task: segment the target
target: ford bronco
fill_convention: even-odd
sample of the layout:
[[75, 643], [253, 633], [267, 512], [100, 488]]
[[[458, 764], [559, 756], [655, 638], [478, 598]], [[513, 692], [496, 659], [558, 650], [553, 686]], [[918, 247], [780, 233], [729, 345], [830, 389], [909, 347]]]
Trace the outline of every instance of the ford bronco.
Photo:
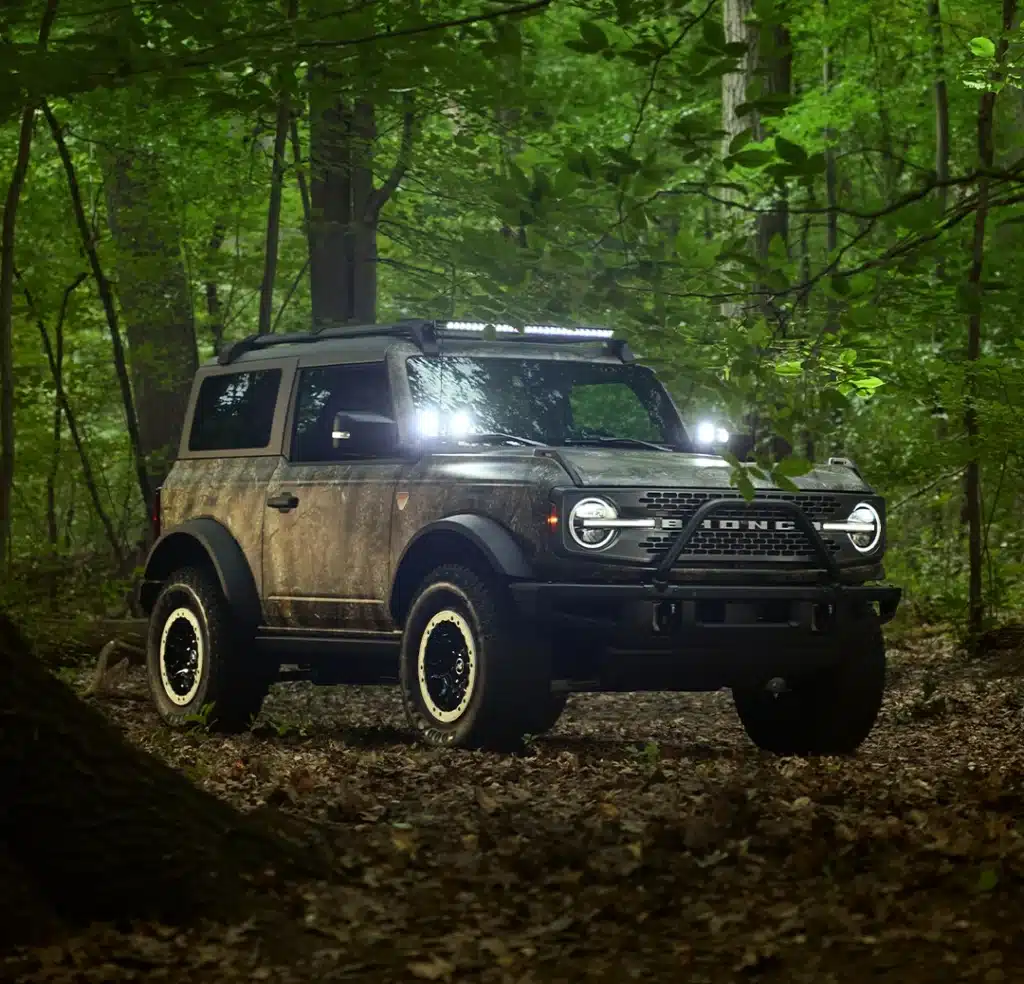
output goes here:
[[157, 498], [159, 537], [147, 560], [138, 602], [150, 620], [147, 667], [153, 701], [168, 724], [201, 719], [226, 731], [248, 727], [276, 679], [303, 678], [319, 683], [398, 683], [408, 720], [425, 741], [465, 747], [508, 747], [554, 726], [570, 692], [731, 689], [739, 719], [755, 745], [780, 754], [851, 754], [871, 732], [883, 697], [886, 656], [881, 626], [894, 616], [901, 590], [884, 584], [885, 506], [847, 459], [834, 459], [795, 479], [795, 493], [759, 479], [751, 502], [731, 486], [729, 462], [695, 447], [666, 388], [610, 331], [410, 321], [299, 334], [252, 336], [231, 345], [197, 373], [176, 461]]

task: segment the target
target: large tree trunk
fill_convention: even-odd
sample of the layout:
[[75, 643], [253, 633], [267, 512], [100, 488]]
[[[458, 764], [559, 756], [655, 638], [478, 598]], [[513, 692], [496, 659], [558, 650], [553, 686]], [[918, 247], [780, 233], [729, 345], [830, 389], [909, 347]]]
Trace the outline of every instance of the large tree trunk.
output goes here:
[[306, 850], [272, 834], [271, 830], [193, 786], [179, 773], [131, 745], [99, 713], [82, 702], [31, 655], [14, 625], [0, 612], [0, 852], [0, 944], [34, 941], [54, 931], [60, 923], [75, 925], [95, 921], [152, 919], [180, 925], [208, 916], [232, 918], [253, 907], [249, 895], [261, 881], [302, 871], [315, 863]]
[[407, 169], [413, 136], [413, 113], [411, 99], [407, 98], [400, 150], [388, 177], [378, 188], [373, 181], [373, 165], [377, 141], [376, 106], [363, 99], [352, 100], [324, 90], [330, 77], [321, 69], [311, 73], [310, 174], [311, 215], [309, 225], [311, 297], [314, 328], [376, 321], [378, 274], [377, 234], [381, 210], [396, 190]]
[[[766, 26], [763, 38], [757, 26], [746, 23], [752, 12], [752, 0], [725, 0], [723, 11], [723, 24], [726, 41], [730, 43], [745, 43], [748, 49], [738, 71], [722, 75], [722, 128], [724, 132], [723, 154], [728, 154], [730, 145], [735, 138], [749, 128], [754, 140], [764, 140], [766, 133], [761, 116], [756, 110], [737, 117], [736, 108], [755, 98], [754, 80], [761, 77], [761, 95], [790, 95], [792, 82], [792, 61], [791, 42], [788, 29], [782, 24]], [[761, 262], [767, 261], [772, 241], [777, 237], [788, 251], [789, 225], [789, 208], [784, 192], [780, 192], [771, 203], [770, 207], [758, 213], [754, 221], [753, 242], [756, 255]], [[727, 305], [729, 315], [739, 314], [739, 305]], [[770, 313], [770, 305], [762, 305], [766, 313]], [[757, 284], [754, 288], [760, 292], [764, 285]], [[733, 197], [727, 190], [723, 195], [728, 199]]]
[[[979, 179], [970, 267], [968, 276], [970, 312], [968, 321], [966, 390], [965, 395], [964, 425], [969, 447], [965, 479], [965, 511], [968, 530], [969, 576], [968, 631], [971, 640], [976, 641], [981, 635], [984, 617], [983, 572], [984, 539], [977, 403], [977, 363], [981, 355], [982, 308], [984, 289], [982, 283], [985, 249], [985, 240], [989, 203], [989, 178], [985, 174]], [[979, 102], [977, 125], [977, 142], [980, 171], [991, 172], [994, 164], [993, 129], [996, 91], [982, 92]], [[1016, 17], [1017, 0], [1002, 0], [1003, 35], [997, 46], [996, 63], [1000, 68], [1005, 60], [1009, 45], [1008, 38]]]
[[126, 324], [132, 383], [142, 452], [153, 488], [161, 484], [176, 453], [192, 381], [198, 363], [192, 300], [183, 262], [178, 226], [159, 172], [159, 163], [144, 151], [116, 153], [107, 190], [107, 220], [117, 247], [117, 291]]

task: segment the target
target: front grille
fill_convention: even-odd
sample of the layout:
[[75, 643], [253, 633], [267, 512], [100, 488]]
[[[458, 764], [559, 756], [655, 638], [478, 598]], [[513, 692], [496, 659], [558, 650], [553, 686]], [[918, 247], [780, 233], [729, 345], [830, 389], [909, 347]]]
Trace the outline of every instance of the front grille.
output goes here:
[[[660, 490], [647, 492], [638, 497], [638, 503], [664, 517], [688, 520], [699, 507], [712, 500], [734, 499], [741, 503], [745, 502], [739, 492], [729, 490], [715, 491], [695, 491]], [[815, 493], [797, 494], [777, 492], [759, 493], [751, 508], [756, 508], [761, 502], [783, 501], [796, 503], [812, 522], [833, 516], [842, 508], [840, 502], [835, 496]], [[730, 511], [714, 514], [723, 518], [732, 518]], [[746, 514], [744, 518], [758, 518]]]
[[[839, 500], [832, 496], [815, 494], [797, 495], [782, 493], [759, 494], [756, 500], [748, 506], [737, 492], [696, 492], [671, 490], [644, 493], [638, 500], [644, 507], [664, 518], [688, 521], [702, 504], [715, 499], [736, 499], [738, 505], [715, 511], [708, 519], [716, 521], [724, 520], [759, 521], [792, 520], [792, 513], [770, 507], [773, 501], [788, 501], [796, 503], [813, 522], [835, 515], [841, 507]], [[754, 558], [787, 561], [811, 561], [815, 557], [811, 540], [803, 530], [730, 530], [701, 528], [695, 533], [683, 550], [681, 558]], [[650, 534], [638, 545], [654, 563], [658, 562], [668, 549], [679, 531], [668, 531]], [[833, 553], [840, 551], [840, 545], [831, 539], [825, 539], [826, 546]]]

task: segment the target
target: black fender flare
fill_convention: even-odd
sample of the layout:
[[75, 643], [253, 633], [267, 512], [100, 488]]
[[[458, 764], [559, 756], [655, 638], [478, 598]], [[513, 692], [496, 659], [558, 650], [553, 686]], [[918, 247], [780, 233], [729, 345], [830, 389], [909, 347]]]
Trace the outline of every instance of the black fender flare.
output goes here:
[[482, 554], [494, 572], [510, 579], [526, 580], [533, 577], [533, 570], [520, 545], [506, 528], [492, 518], [477, 514], [466, 513], [449, 516], [431, 523], [419, 530], [405, 546], [395, 566], [389, 598], [389, 608], [393, 611], [396, 587], [399, 582], [405, 560], [427, 536], [441, 532], [454, 534], [466, 540]]
[[[146, 560], [143, 580], [140, 586], [140, 604], [147, 613], [151, 609], [159, 583], [168, 577], [178, 565], [174, 559], [183, 549], [192, 553], [196, 546], [206, 555], [216, 575], [225, 598], [242, 628], [255, 629], [262, 619], [262, 609], [254, 577], [242, 548], [224, 525], [211, 517], [198, 517], [187, 521], [161, 535], [152, 547]], [[149, 585], [149, 599], [145, 598]]]

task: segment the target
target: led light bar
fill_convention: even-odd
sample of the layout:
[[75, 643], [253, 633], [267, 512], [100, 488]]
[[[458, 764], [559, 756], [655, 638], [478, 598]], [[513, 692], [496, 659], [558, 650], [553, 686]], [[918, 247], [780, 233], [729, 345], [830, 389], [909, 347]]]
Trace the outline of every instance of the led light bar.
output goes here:
[[[529, 335], [561, 336], [566, 337], [587, 337], [603, 339], [611, 339], [615, 333], [611, 330], [594, 328], [570, 328], [552, 325], [528, 325], [524, 327], [523, 333]], [[520, 333], [513, 325], [481, 322], [462, 322], [450, 321], [444, 323], [445, 329], [455, 331], [483, 332], [490, 324], [499, 333]]]
[[455, 322], [453, 321], [444, 323], [447, 330], [483, 332], [490, 324], [499, 332], [506, 332], [519, 333], [513, 326], [505, 324], [497, 324], [481, 322]]
[[614, 331], [594, 328], [567, 328], [555, 326], [525, 326], [525, 334], [576, 337], [613, 338]]

